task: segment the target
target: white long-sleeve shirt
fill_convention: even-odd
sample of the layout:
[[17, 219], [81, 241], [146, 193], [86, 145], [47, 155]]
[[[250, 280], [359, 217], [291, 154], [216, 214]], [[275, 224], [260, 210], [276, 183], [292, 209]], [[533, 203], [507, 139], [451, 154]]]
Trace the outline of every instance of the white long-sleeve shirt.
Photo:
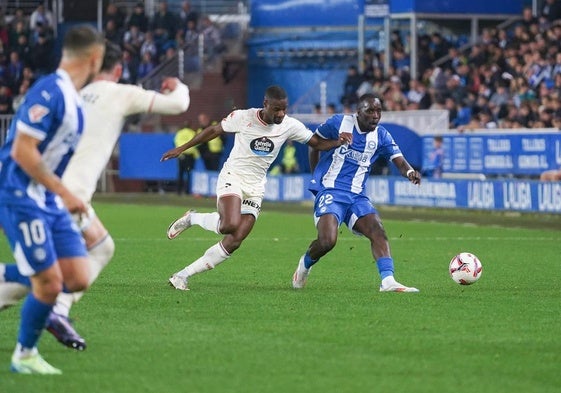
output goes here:
[[86, 202], [90, 201], [96, 189], [97, 182], [109, 160], [115, 145], [120, 135], [126, 117], [133, 114], [143, 113], [180, 114], [188, 109], [190, 102], [189, 90], [187, 86], [179, 83], [175, 90], [166, 94], [162, 94], [133, 85], [119, 84], [111, 81], [99, 80], [88, 85], [80, 92], [84, 101], [85, 117], [85, 128], [81, 139], [64, 173], [62, 180], [69, 190]]

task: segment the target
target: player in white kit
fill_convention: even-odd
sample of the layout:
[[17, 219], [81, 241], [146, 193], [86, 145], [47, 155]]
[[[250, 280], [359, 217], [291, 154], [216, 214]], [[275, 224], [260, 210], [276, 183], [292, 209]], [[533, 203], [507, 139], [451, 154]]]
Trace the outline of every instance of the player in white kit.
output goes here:
[[[81, 217], [75, 217], [85, 239], [89, 258], [90, 284], [94, 281], [113, 256], [115, 246], [112, 238], [92, 208], [91, 201], [99, 179], [110, 158], [123, 126], [126, 117], [133, 114], [142, 113], [179, 114], [187, 110], [190, 103], [189, 88], [176, 78], [166, 78], [162, 85], [163, 94], [136, 86], [117, 83], [122, 72], [120, 47], [107, 43], [103, 64], [100, 73], [93, 83], [81, 90], [86, 118], [85, 129], [73, 157], [70, 161], [62, 178], [63, 183], [67, 188], [88, 205], [88, 214]], [[70, 307], [82, 297], [84, 292], [60, 293], [47, 324], [47, 330], [53, 334], [59, 342], [73, 349], [82, 350], [86, 349], [86, 342], [74, 329], [68, 319]], [[16, 301], [19, 296], [12, 296], [10, 300], [4, 295], [0, 285], [0, 308]], [[12, 270], [16, 265], [5, 265], [9, 277], [13, 277], [17, 274]]]
[[178, 290], [188, 290], [188, 278], [196, 274], [212, 269], [227, 259], [238, 248], [251, 231], [259, 214], [265, 190], [266, 176], [268, 169], [277, 156], [284, 143], [288, 140], [304, 143], [318, 150], [327, 150], [353, 141], [350, 133], [340, 133], [337, 139], [325, 139], [316, 135], [299, 121], [286, 115], [288, 104], [286, 92], [280, 86], [270, 86], [265, 93], [263, 108], [255, 108], [233, 111], [218, 124], [209, 126], [187, 143], [163, 154], [162, 161], [176, 157], [189, 148], [216, 138], [225, 132], [235, 133], [235, 140], [233, 148], [219, 175], [216, 192], [217, 196], [217, 212], [209, 213], [197, 213], [191, 210], [173, 222], [167, 230], [168, 239], [174, 239], [182, 232], [193, 225], [198, 225], [205, 229], [224, 236], [222, 240], [208, 249], [201, 257], [180, 271], [172, 275], [168, 282]]

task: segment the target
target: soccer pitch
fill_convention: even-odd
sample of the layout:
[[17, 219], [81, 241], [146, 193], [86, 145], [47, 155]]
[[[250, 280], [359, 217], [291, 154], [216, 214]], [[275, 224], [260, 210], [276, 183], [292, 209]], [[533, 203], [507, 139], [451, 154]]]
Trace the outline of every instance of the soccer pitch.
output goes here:
[[[164, 236], [168, 224], [192, 204], [189, 198], [183, 203], [156, 205], [97, 202], [96, 211], [114, 236], [117, 250], [114, 258], [84, 298], [71, 311], [76, 326], [88, 341], [88, 349], [80, 354], [59, 345], [48, 332], [41, 338], [40, 349], [45, 359], [63, 370], [63, 376], [26, 376], [9, 373], [9, 360], [15, 344], [20, 306], [0, 312], [0, 393], [55, 392], [202, 392], [413, 392], [544, 393], [561, 391], [560, 234], [559, 217], [549, 218], [547, 229], [530, 229], [508, 225], [464, 224], [462, 219], [444, 222], [455, 214], [435, 211], [438, 221], [418, 220], [414, 211], [398, 220], [382, 216], [390, 240], [398, 280], [421, 290], [419, 294], [379, 293], [379, 280], [367, 240], [353, 235], [342, 226], [337, 246], [313, 268], [306, 289], [296, 291], [291, 288], [291, 277], [299, 258], [315, 235], [310, 209], [290, 205], [270, 210], [268, 202], [252, 233], [233, 257], [214, 270], [191, 278], [189, 292], [176, 291], [167, 285], [168, 276], [197, 258], [220, 238], [195, 226], [171, 242]], [[454, 283], [448, 275], [448, 261], [461, 250], [475, 253], [483, 262], [483, 275], [475, 285], [463, 287]], [[4, 236], [0, 240], [0, 261], [12, 259]], [[199, 206], [198, 211], [212, 211], [213, 200]]]

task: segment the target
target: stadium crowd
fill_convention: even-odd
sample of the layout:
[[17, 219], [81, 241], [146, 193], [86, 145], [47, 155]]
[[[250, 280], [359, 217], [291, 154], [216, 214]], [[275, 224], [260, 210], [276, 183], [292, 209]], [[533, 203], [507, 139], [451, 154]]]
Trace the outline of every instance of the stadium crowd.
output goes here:
[[[462, 132], [466, 130], [488, 128], [561, 128], [561, 0], [546, 0], [538, 16], [533, 15], [531, 7], [524, 8], [520, 21], [509, 27], [483, 29], [478, 42], [462, 52], [460, 42], [451, 42], [438, 32], [422, 35], [418, 39], [418, 78], [412, 80], [410, 73], [409, 43], [397, 30], [391, 34], [391, 66], [386, 74], [383, 69], [383, 53], [366, 49], [361, 73], [356, 66], [350, 66], [341, 99], [343, 112], [352, 112], [359, 96], [370, 92], [382, 97], [386, 111], [425, 109], [449, 109], [450, 127]], [[186, 48], [186, 71], [198, 71], [201, 66], [197, 48], [199, 37], [203, 36], [205, 56], [209, 64], [226, 50], [220, 29], [210, 18], [193, 10], [189, 1], [183, 1], [180, 12], [169, 11], [167, 2], [161, 1], [152, 17], [147, 16], [143, 2], [138, 2], [128, 14], [111, 2], [107, 5], [103, 17], [105, 38], [123, 48], [123, 83], [136, 83], [147, 75], [162, 62], [173, 56], [179, 47]], [[52, 13], [41, 4], [29, 15], [25, 15], [22, 9], [17, 9], [12, 16], [0, 14], [0, 114], [13, 114], [30, 85], [40, 76], [52, 71], [56, 65]]]
[[[187, 71], [197, 71], [201, 65], [198, 56], [197, 48], [199, 36], [204, 36], [204, 54], [207, 64], [211, 64], [214, 59], [226, 49], [222, 37], [222, 31], [208, 16], [202, 15], [192, 9], [189, 1], [184, 1], [179, 12], [169, 11], [167, 2], [161, 0], [153, 17], [148, 17], [145, 11], [143, 2], [138, 2], [129, 14], [112, 3], [108, 4], [103, 15], [105, 38], [123, 48], [123, 76], [121, 82], [135, 84], [149, 73], [161, 63], [175, 54], [177, 48], [186, 47]], [[26, 14], [22, 8], [18, 8], [11, 14], [4, 14], [0, 9], [0, 114], [10, 114], [14, 113], [31, 84], [39, 77], [53, 71], [56, 66], [55, 50], [54, 19], [51, 11], [41, 2], [32, 13]]]
[[366, 51], [363, 74], [354, 66], [349, 67], [341, 99], [344, 111], [352, 111], [360, 95], [371, 91], [383, 98], [386, 111], [426, 109], [448, 109], [450, 128], [463, 132], [472, 129], [513, 128], [561, 128], [561, 0], [547, 0], [538, 17], [534, 16], [531, 8], [524, 8], [521, 20], [507, 28], [483, 28], [480, 39], [465, 52], [460, 49], [460, 44], [453, 44], [438, 32], [418, 37], [418, 79], [412, 79], [409, 72], [410, 66], [407, 40], [403, 40], [399, 31], [392, 32], [391, 40], [391, 70], [384, 76], [383, 67], [383, 53]]

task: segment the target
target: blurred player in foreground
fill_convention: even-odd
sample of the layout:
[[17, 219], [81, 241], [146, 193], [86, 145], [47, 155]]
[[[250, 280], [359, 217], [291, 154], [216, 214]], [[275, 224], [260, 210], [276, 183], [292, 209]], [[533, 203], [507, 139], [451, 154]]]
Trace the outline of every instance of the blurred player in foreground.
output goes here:
[[351, 142], [351, 133], [332, 135], [332, 139], [325, 139], [314, 134], [301, 122], [286, 115], [288, 104], [288, 99], [285, 90], [278, 86], [271, 86], [266, 90], [262, 109], [255, 108], [233, 111], [218, 124], [209, 126], [187, 143], [163, 154], [162, 161], [178, 157], [184, 150], [220, 136], [225, 132], [235, 133], [235, 140], [233, 148], [219, 175], [216, 188], [218, 212], [208, 213], [197, 213], [192, 210], [188, 211], [169, 226], [167, 233], [168, 239], [173, 239], [192, 225], [198, 225], [204, 229], [224, 236], [222, 240], [208, 249], [201, 257], [180, 271], [172, 275], [168, 282], [175, 288], [181, 290], [188, 290], [188, 279], [195, 274], [212, 269], [227, 259], [238, 248], [251, 231], [260, 212], [265, 189], [267, 171], [285, 142], [289, 140], [307, 144], [319, 150], [328, 150]]
[[[74, 217], [86, 242], [89, 259], [89, 284], [94, 281], [113, 256], [115, 247], [113, 239], [97, 216], [91, 205], [91, 200], [96, 188], [97, 182], [108, 162], [122, 129], [126, 117], [133, 114], [142, 113], [178, 114], [186, 111], [190, 103], [188, 87], [175, 78], [166, 78], [162, 85], [163, 94], [133, 85], [117, 84], [122, 72], [120, 47], [108, 42], [101, 71], [93, 83], [81, 90], [86, 118], [84, 134], [62, 178], [63, 184], [87, 205], [87, 214]], [[83, 292], [61, 293], [47, 322], [47, 328], [62, 344], [77, 350], [85, 350], [86, 341], [77, 333], [68, 319], [70, 308], [83, 296]], [[24, 286], [18, 285], [8, 294], [6, 289], [2, 290], [2, 266], [0, 263], [0, 309], [17, 301]], [[5, 280], [26, 283], [15, 265], [5, 265]]]
[[102, 63], [105, 45], [102, 36], [89, 26], [78, 26], [70, 29], [64, 37], [61, 61], [56, 72], [43, 77], [31, 87], [10, 126], [6, 144], [0, 148], [0, 224], [4, 229], [19, 270], [31, 284], [31, 292], [27, 296], [21, 311], [21, 320], [16, 348], [11, 358], [11, 371], [24, 374], [61, 374], [60, 370], [47, 363], [38, 352], [37, 343], [60, 291], [83, 291], [88, 285], [87, 252], [78, 228], [69, 213], [82, 214], [87, 213], [87, 206], [75, 193], [63, 184], [60, 178], [76, 148], [84, 127], [84, 117], [81, 99], [78, 91], [96, 77]]
[[421, 184], [421, 175], [411, 167], [388, 131], [378, 124], [381, 117], [382, 105], [380, 100], [372, 94], [364, 94], [359, 100], [356, 114], [348, 115], [337, 114], [331, 117], [318, 127], [315, 134], [322, 138], [331, 138], [343, 132], [353, 133], [352, 144], [338, 147], [321, 154], [316, 149], [310, 150], [310, 164], [313, 174], [309, 189], [315, 196], [314, 215], [317, 231], [317, 237], [310, 245], [305, 254], [301, 257], [293, 277], [293, 287], [299, 289], [305, 286], [311, 267], [332, 249], [336, 245], [339, 226], [343, 223], [357, 235], [362, 235], [369, 239], [372, 253], [375, 259], [382, 281], [380, 287], [380, 292], [418, 292], [418, 289], [402, 285], [394, 279], [394, 265], [387, 236], [377, 211], [365, 194], [365, 186], [373, 164], [381, 156], [393, 162], [403, 176], [416, 186]]

